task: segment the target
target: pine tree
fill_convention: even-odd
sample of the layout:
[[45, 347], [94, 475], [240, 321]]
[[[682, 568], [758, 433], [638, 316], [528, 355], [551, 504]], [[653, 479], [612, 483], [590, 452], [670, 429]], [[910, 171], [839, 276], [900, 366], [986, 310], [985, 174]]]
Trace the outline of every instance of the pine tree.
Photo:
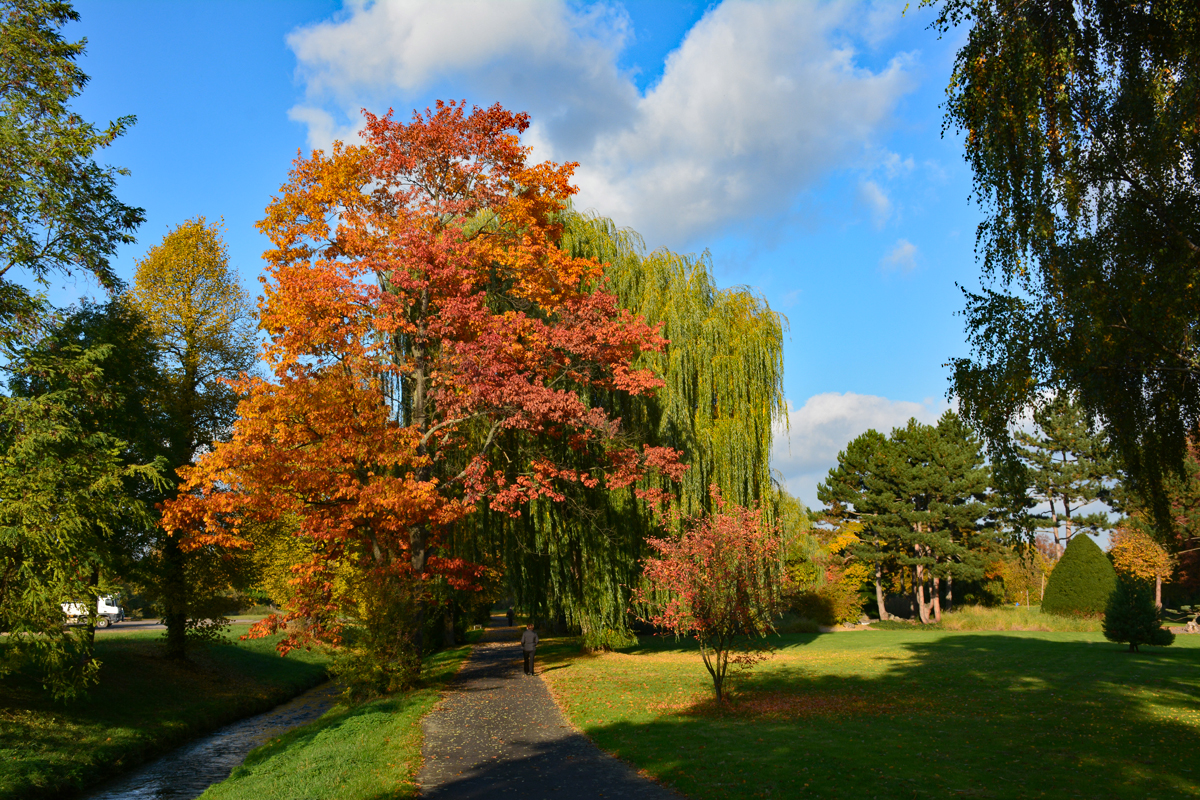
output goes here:
[[[945, 413], [935, 428], [911, 419], [905, 427], [894, 429], [888, 439], [871, 431], [852, 442], [818, 492], [834, 518], [861, 520], [866, 528], [856, 555], [877, 565], [877, 600], [882, 614], [882, 573], [884, 564], [911, 569], [914, 605], [922, 623], [940, 619], [942, 580], [946, 581], [950, 601], [954, 577], [975, 578], [982, 576], [984, 556], [992, 540], [991, 531], [983, 525], [990, 509], [988, 488], [989, 476], [979, 441], [953, 412]], [[925, 598], [930, 585], [933, 598]]]
[[1036, 502], [1048, 505], [1048, 511], [1030, 516], [1036, 529], [1050, 531], [1059, 550], [1080, 530], [1103, 530], [1112, 526], [1105, 513], [1078, 514], [1079, 509], [1107, 496], [1106, 484], [1115, 476], [1114, 466], [1102, 434], [1090, 429], [1085, 412], [1070, 398], [1061, 396], [1034, 412], [1037, 433], [1020, 431], [1015, 434], [1015, 454], [1024, 463], [1031, 496]]
[[1139, 652], [1139, 645], [1170, 646], [1174, 641], [1174, 634], [1160, 626], [1159, 610], [1155, 604], [1151, 583], [1129, 575], [1121, 575], [1108, 601], [1102, 628], [1105, 636], [1110, 641], [1129, 644], [1129, 652]]
[[875, 523], [875, 518], [882, 506], [881, 499], [874, 496], [871, 490], [877, 485], [871, 481], [875, 472], [881, 468], [889, 443], [887, 437], [871, 428], [849, 443], [844, 451], [837, 453], [838, 465], [830, 470], [826, 480], [817, 486], [818, 499], [826, 506], [824, 520], [839, 527], [849, 524], [861, 524], [860, 544], [852, 549], [852, 556], [871, 566], [877, 610], [880, 620], [887, 620], [883, 583], [884, 574], [894, 565], [897, 546], [885, 536], [881, 527]]

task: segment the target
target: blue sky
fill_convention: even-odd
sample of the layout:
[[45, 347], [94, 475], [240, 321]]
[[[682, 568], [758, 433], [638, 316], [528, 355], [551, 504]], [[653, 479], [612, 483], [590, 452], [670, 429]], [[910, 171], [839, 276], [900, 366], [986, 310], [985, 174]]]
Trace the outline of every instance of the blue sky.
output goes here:
[[[712, 253], [719, 284], [753, 286], [791, 323], [784, 357], [790, 426], [779, 430], [772, 460], [794, 494], [815, 505], [815, 486], [849, 440], [870, 426], [886, 431], [913, 416], [932, 422], [947, 405], [947, 359], [965, 353], [959, 285], [979, 286], [973, 234], [979, 219], [958, 134], [941, 135], [943, 98], [958, 38], [941, 39], [927, 28], [932, 12], [895, 3], [616, 2], [564, 3], [547, 0], [417, 3], [243, 2], [165, 3], [88, 0], [77, 5], [82, 18], [66, 35], [89, 38], [83, 67], [92, 78], [75, 108], [96, 123], [132, 113], [139, 121], [102, 159], [132, 171], [119, 185], [123, 201], [146, 208], [147, 222], [118, 259], [119, 273], [130, 278], [136, 260], [173, 226], [195, 215], [224, 218], [233, 262], [254, 294], [266, 241], [252, 228], [298, 151], [354, 135], [361, 106], [379, 112], [393, 106], [401, 118], [441, 97], [528, 111], [535, 122], [527, 136], [536, 157], [578, 161], [579, 203], [642, 233], [649, 247]], [[54, 293], [60, 301], [95, 290], [69, 280]]]

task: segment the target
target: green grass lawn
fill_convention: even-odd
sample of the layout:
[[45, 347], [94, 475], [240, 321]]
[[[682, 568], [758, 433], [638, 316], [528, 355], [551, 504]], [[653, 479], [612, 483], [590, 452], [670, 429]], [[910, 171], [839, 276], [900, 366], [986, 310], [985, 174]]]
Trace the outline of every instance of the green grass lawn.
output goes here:
[[191, 664], [177, 664], [161, 659], [162, 632], [110, 633], [97, 637], [96, 654], [103, 663], [100, 683], [86, 700], [70, 704], [54, 703], [29, 676], [10, 676], [0, 682], [0, 800], [67, 795], [161, 753], [194, 736], [250, 714], [265, 710], [324, 679], [325, 659], [320, 654], [297, 651], [282, 659], [274, 650], [274, 639], [241, 642], [235, 639], [247, 626], [235, 626], [230, 641], [194, 651]]
[[293, 800], [297, 798], [335, 798], [345, 800], [416, 797], [415, 777], [421, 762], [422, 735], [420, 721], [439, 699], [441, 690], [470, 652], [469, 645], [439, 652], [426, 660], [423, 687], [405, 694], [384, 698], [353, 707], [337, 706], [314, 723], [295, 729], [251, 752], [242, 766], [236, 768], [227, 780], [211, 787], [201, 796], [205, 800]]
[[735, 700], [727, 710], [713, 707], [710, 682], [695, 648], [669, 638], [643, 639], [642, 645], [616, 654], [582, 655], [575, 641], [546, 642], [544, 675], [573, 722], [603, 747], [693, 798], [804, 797], [1084, 797], [1170, 798], [1200, 796], [1200, 636], [1179, 636], [1176, 646], [1134, 654], [1089, 632], [972, 632], [891, 630], [776, 637], [781, 648], [774, 657], [737, 681]]

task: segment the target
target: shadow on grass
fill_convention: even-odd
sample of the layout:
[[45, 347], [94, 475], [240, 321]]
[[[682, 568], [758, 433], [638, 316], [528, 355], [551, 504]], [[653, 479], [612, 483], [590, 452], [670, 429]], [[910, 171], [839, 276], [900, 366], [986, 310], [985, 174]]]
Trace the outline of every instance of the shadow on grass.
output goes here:
[[[1010, 635], [967, 633], [932, 636], [863, 634], [822, 641], [820, 652], [805, 651], [738, 678], [735, 702], [726, 708], [702, 701], [664, 714], [637, 719], [579, 720], [597, 743], [694, 797], [785, 796], [818, 788], [831, 795], [1019, 797], [1044, 793], [1048, 797], [1151, 797], [1200, 795], [1200, 768], [1194, 747], [1200, 733], [1200, 648], [1188, 645], [1133, 655], [1107, 642], [1086, 641], [1082, 635]], [[679, 679], [647, 662], [643, 671], [648, 699]], [[634, 653], [663, 652], [652, 645]]]
[[178, 663], [161, 658], [161, 636], [149, 633], [97, 640], [96, 653], [103, 664], [99, 683], [86, 698], [66, 705], [51, 700], [31, 671], [8, 676], [0, 686], [0, 798], [50, 796], [99, 782], [165, 752], [191, 738], [251, 714], [265, 711], [325, 679], [325, 665], [308, 658], [281, 659], [268, 643], [223, 643], [196, 650], [192, 662]]

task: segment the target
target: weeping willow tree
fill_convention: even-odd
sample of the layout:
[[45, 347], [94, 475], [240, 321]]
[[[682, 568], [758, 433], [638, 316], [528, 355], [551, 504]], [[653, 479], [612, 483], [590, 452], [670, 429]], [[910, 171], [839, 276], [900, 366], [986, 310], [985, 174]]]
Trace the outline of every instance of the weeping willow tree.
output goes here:
[[[709, 256], [682, 256], [663, 249], [648, 253], [637, 233], [617, 228], [609, 219], [572, 212], [564, 214], [561, 246], [575, 256], [592, 257], [605, 264], [608, 286], [623, 307], [661, 326], [669, 344], [663, 352], [642, 354], [637, 368], [651, 367], [666, 383], [654, 398], [592, 392], [587, 399], [621, 418], [624, 433], [636, 442], [679, 449], [689, 468], [681, 485], [670, 487], [685, 515], [695, 515], [710, 510], [709, 485], [716, 484], [726, 499], [744, 505], [762, 505], [773, 517], [778, 494], [768, 466], [773, 424], [784, 416], [782, 344], [785, 321], [761, 297], [744, 287], [722, 290], [714, 284]], [[522, 607], [541, 619], [581, 629], [587, 647], [610, 647], [628, 639], [628, 587], [637, 580], [646, 536], [655, 530], [656, 521], [631, 489], [614, 491], [574, 486], [562, 501], [537, 501], [523, 508], [518, 519], [500, 515], [485, 507], [459, 525], [451, 545], [460, 556], [481, 562], [502, 562], [511, 592]], [[560, 464], [578, 457], [582, 469], [589, 454], [573, 454], [563, 445]]]
[[609, 287], [624, 308], [662, 325], [662, 333], [671, 343], [664, 352], [644, 354], [637, 366], [653, 368], [667, 383], [655, 398], [634, 398], [634, 418], [624, 421], [655, 444], [671, 446], [683, 452], [690, 468], [678, 495], [685, 514], [709, 510], [709, 485], [716, 484], [726, 499], [744, 505], [758, 504], [772, 493], [769, 459], [773, 423], [785, 416], [782, 355], [785, 320], [746, 286], [722, 290], [714, 285], [709, 256], [683, 256], [661, 249], [646, 255], [641, 238], [632, 231], [619, 229], [606, 218], [572, 213], [566, 217], [562, 246], [574, 255], [592, 257], [605, 264]]

